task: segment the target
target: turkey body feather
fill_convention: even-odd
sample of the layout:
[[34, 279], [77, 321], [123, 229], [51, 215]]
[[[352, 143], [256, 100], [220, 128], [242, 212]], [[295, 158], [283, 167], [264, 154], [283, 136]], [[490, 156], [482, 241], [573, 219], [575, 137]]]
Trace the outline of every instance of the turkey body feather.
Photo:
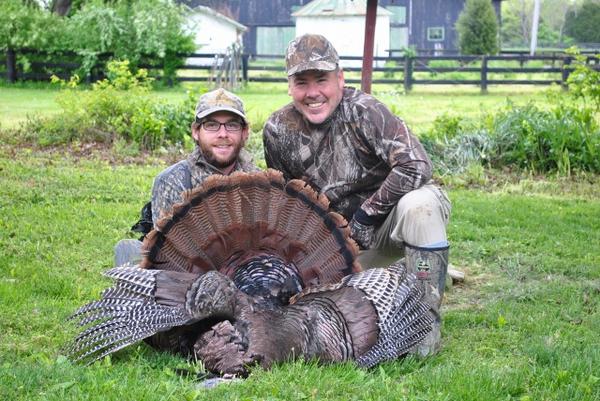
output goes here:
[[[207, 369], [220, 373], [247, 375], [249, 366], [259, 364], [266, 368], [277, 362], [288, 360], [295, 357], [314, 358], [324, 362], [356, 361], [359, 366], [368, 367], [403, 355], [429, 332], [433, 319], [426, 304], [420, 301], [420, 291], [414, 284], [415, 277], [407, 276], [402, 264], [386, 269], [372, 269], [345, 277], [338, 285], [311, 289], [295, 296], [288, 305], [265, 305], [240, 290], [230, 278], [216, 271], [194, 276], [187, 273], [144, 269], [137, 267], [116, 267], [105, 274], [116, 281], [101, 299], [78, 310], [73, 317], [83, 325], [94, 324], [76, 337], [68, 352], [74, 360], [95, 360], [156, 333], [178, 326], [191, 326], [198, 323], [206, 323], [202, 328], [196, 326], [193, 339], [189, 340], [195, 357], [203, 361]], [[151, 284], [151, 291], [140, 291], [138, 283], [140, 279]], [[182, 288], [188, 288], [184, 296], [174, 299], [172, 295], [181, 293]], [[121, 289], [118, 299], [110, 296], [115, 288]], [[167, 283], [178, 288], [160, 289]]]
[[400, 263], [387, 269], [362, 270], [356, 259], [358, 248], [350, 238], [347, 223], [340, 215], [328, 211], [328, 201], [301, 181], [295, 180], [285, 183], [280, 173], [270, 170], [265, 172], [211, 177], [200, 187], [186, 194], [184, 202], [174, 207], [171, 215], [163, 216], [143, 243], [143, 261], [137, 266], [115, 267], [104, 274], [115, 282], [102, 293], [101, 299], [79, 308], [72, 317], [83, 329], [66, 350], [73, 360], [91, 362], [141, 340], [156, 348], [198, 358], [213, 372], [247, 375], [249, 366], [257, 364], [267, 368], [274, 363], [297, 357], [314, 358], [324, 362], [355, 361], [359, 366], [368, 367], [404, 354], [430, 331], [433, 317], [412, 277]]

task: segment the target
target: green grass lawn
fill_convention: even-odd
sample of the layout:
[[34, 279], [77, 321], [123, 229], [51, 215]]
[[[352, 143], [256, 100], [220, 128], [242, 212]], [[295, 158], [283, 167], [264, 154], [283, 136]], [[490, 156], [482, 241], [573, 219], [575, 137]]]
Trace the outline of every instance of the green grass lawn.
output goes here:
[[[539, 104], [548, 104], [547, 96], [560, 94], [559, 88], [517, 86], [507, 87], [492, 87], [487, 95], [481, 95], [477, 87], [461, 86], [427, 87], [418, 87], [408, 95], [404, 94], [401, 86], [383, 85], [373, 85], [373, 93], [389, 106], [409, 124], [417, 134], [429, 128], [436, 117], [446, 113], [475, 118], [486, 112], [495, 111], [509, 100], [519, 104], [533, 101]], [[18, 87], [3, 85], [0, 89], [0, 128], [16, 127], [21, 122], [26, 120], [27, 116], [48, 116], [61, 110], [57, 101], [58, 89], [50, 88], [46, 85], [38, 88], [34, 86]], [[290, 98], [287, 94], [287, 85], [282, 83], [266, 84], [251, 83], [246, 87], [236, 92], [244, 100], [250, 121], [257, 123], [252, 127], [257, 130], [273, 111], [290, 102]], [[187, 84], [176, 88], [153, 91], [149, 95], [163, 98], [171, 102], [182, 101], [186, 96], [186, 91], [207, 90], [202, 84]]]
[[194, 378], [178, 375], [178, 369], [199, 370], [194, 363], [156, 352], [142, 344], [133, 346], [91, 366], [72, 365], [59, 352], [76, 330], [65, 319], [79, 306], [95, 298], [110, 283], [99, 275], [112, 264], [112, 248], [117, 241], [128, 236], [128, 228], [137, 220], [140, 207], [148, 200], [152, 179], [163, 165], [114, 165], [94, 157], [74, 159], [67, 153], [44, 153], [0, 145], [0, 399], [9, 400], [349, 400], [600, 400], [600, 182], [597, 177], [580, 177], [577, 181], [553, 179], [543, 181], [531, 179], [487, 189], [449, 189], [454, 208], [449, 229], [452, 263], [467, 273], [465, 282], [448, 290], [444, 305], [443, 349], [438, 355], [422, 360], [408, 358], [365, 371], [346, 364], [321, 367], [311, 362], [284, 363], [267, 372], [256, 370], [248, 380], [207, 390], [200, 388]]

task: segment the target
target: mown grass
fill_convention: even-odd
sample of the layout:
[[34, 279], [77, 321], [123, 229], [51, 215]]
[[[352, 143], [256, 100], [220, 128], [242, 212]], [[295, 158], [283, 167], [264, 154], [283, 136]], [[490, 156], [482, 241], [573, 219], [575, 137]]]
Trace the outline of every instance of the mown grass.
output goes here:
[[78, 306], [95, 298], [109, 282], [99, 275], [112, 264], [112, 245], [125, 236], [148, 197], [153, 177], [164, 165], [115, 165], [97, 158], [74, 159], [67, 153], [47, 153], [1, 146], [0, 157], [0, 400], [285, 400], [300, 399], [359, 400], [600, 400], [600, 180], [595, 175], [568, 180], [532, 178], [481, 189], [449, 189], [454, 207], [450, 225], [451, 262], [468, 274], [465, 282], [448, 290], [444, 308], [444, 349], [436, 356], [422, 360], [409, 358], [364, 371], [347, 364], [323, 366], [301, 361], [281, 364], [270, 371], [256, 370], [249, 379], [205, 391], [193, 377], [180, 376], [179, 369], [197, 372], [201, 368], [178, 358], [155, 352], [141, 343], [91, 366], [74, 365], [61, 356], [60, 349], [76, 331], [65, 320]]
[[[533, 100], [539, 105], [549, 104], [548, 96], [560, 96], [560, 88], [516, 86], [506, 87], [491, 87], [488, 94], [483, 97], [479, 92], [479, 88], [466, 86], [418, 87], [406, 95], [401, 85], [373, 85], [373, 93], [380, 99], [393, 109], [395, 113], [404, 118], [417, 134], [428, 130], [435, 118], [445, 113], [452, 113], [467, 117], [479, 117], [484, 111], [499, 109], [509, 98], [520, 105]], [[60, 107], [57, 101], [58, 89], [47, 85], [19, 87], [0, 84], [0, 128], [14, 128], [29, 117], [44, 117], [60, 111]], [[248, 116], [255, 131], [259, 130], [270, 114], [290, 101], [285, 83], [262, 84], [251, 83], [236, 92], [245, 102]], [[186, 91], [190, 90], [194, 92], [207, 90], [205, 85], [193, 84], [186, 84], [176, 88], [153, 91], [148, 96], [163, 98], [174, 103], [183, 101], [186, 97]]]

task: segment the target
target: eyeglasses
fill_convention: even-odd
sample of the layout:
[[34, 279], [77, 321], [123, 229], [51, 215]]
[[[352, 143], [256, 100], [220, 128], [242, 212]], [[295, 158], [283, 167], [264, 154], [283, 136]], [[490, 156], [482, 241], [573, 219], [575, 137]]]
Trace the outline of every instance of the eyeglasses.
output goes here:
[[223, 123], [217, 121], [211, 120], [206, 120], [201, 123], [201, 125], [206, 131], [215, 132], [220, 130], [221, 126], [224, 126], [226, 131], [231, 132], [236, 132], [240, 131], [244, 128], [244, 124], [239, 121], [234, 120]]

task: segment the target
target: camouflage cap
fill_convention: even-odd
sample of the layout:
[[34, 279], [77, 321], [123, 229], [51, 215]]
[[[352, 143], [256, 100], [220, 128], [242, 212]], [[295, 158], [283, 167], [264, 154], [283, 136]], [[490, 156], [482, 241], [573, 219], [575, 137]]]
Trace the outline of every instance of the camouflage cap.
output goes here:
[[248, 123], [247, 119], [245, 115], [243, 103], [241, 99], [232, 93], [222, 88], [220, 88], [203, 94], [200, 98], [196, 107], [195, 114], [196, 119], [199, 120], [213, 113], [220, 111], [227, 111], [235, 114], [241, 117], [245, 123]]
[[286, 65], [288, 77], [307, 70], [333, 71], [337, 68], [339, 60], [337, 52], [333, 46], [324, 36], [316, 34], [306, 34], [292, 40], [289, 44], [286, 53]]

